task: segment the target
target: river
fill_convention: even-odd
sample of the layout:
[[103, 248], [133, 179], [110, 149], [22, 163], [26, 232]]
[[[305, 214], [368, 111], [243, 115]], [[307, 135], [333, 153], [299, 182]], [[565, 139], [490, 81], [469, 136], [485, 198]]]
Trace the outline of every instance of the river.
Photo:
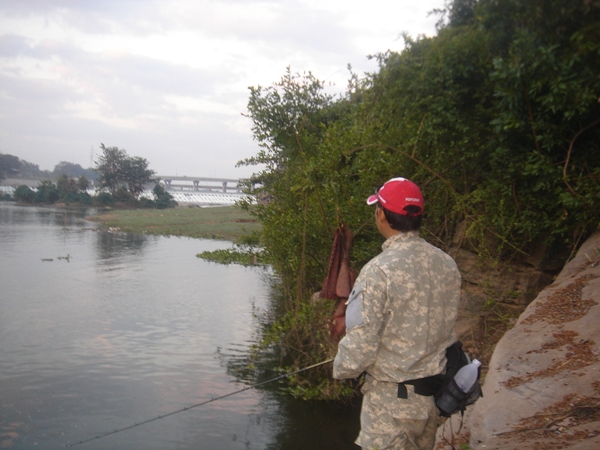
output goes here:
[[231, 367], [242, 363], [256, 338], [261, 312], [270, 309], [273, 277], [268, 268], [209, 263], [194, 256], [203, 251], [229, 247], [228, 242], [108, 232], [83, 219], [92, 212], [52, 208], [23, 207], [0, 201], [0, 448], [33, 449], [55, 449], [75, 445], [81, 449], [351, 449], [358, 430], [357, 409], [324, 403], [298, 401], [282, 394], [278, 382], [244, 392], [96, 439], [92, 438], [239, 390], [249, 384], [232, 375]]

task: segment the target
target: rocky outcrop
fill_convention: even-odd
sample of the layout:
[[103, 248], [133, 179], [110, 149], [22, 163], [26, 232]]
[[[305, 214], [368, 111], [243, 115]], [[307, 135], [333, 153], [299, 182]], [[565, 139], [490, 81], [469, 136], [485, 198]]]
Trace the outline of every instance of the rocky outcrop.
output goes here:
[[460, 433], [461, 416], [456, 415], [439, 429], [437, 449], [447, 449], [468, 443], [470, 449], [563, 449], [593, 450], [600, 449], [600, 230], [587, 240], [574, 259], [567, 264], [553, 283], [545, 288], [520, 316], [517, 322], [498, 342], [491, 358], [483, 386], [484, 397], [467, 410]]

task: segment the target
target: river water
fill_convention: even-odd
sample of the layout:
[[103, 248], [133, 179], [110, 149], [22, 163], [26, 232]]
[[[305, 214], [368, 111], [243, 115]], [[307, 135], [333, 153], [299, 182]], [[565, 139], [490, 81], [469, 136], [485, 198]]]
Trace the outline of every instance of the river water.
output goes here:
[[266, 268], [209, 263], [194, 256], [203, 251], [229, 247], [229, 242], [118, 233], [99, 230], [95, 224], [83, 219], [92, 211], [70, 211], [48, 208], [24, 207], [0, 201], [0, 448], [37, 449], [57, 449], [75, 444], [82, 449], [350, 449], [359, 428], [356, 408], [294, 400], [282, 394], [277, 383], [253, 389], [98, 439], [91, 438], [170, 413], [243, 388], [248, 385], [232, 375], [230, 368], [243, 360], [256, 338], [261, 312], [270, 308], [272, 275]]

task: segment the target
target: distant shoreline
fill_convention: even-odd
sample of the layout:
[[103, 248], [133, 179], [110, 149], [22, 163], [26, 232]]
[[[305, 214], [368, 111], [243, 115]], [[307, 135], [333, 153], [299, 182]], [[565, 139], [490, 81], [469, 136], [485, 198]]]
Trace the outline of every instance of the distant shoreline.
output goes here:
[[232, 241], [251, 232], [260, 230], [261, 226], [249, 213], [236, 206], [202, 208], [192, 207], [180, 207], [168, 209], [113, 210], [100, 212], [96, 215], [85, 219], [100, 223], [105, 227], [124, 232], [170, 236], [184, 236], [194, 238], [219, 239]]

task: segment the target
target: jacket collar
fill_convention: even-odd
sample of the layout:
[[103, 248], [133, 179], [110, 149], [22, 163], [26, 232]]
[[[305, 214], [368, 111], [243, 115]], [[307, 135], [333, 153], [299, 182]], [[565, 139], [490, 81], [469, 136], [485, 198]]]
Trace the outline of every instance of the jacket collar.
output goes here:
[[409, 240], [413, 240], [419, 238], [419, 231], [410, 231], [408, 232], [400, 232], [392, 236], [385, 241], [382, 245], [382, 250], [386, 250], [388, 248], [392, 245], [396, 243], [408, 242]]

